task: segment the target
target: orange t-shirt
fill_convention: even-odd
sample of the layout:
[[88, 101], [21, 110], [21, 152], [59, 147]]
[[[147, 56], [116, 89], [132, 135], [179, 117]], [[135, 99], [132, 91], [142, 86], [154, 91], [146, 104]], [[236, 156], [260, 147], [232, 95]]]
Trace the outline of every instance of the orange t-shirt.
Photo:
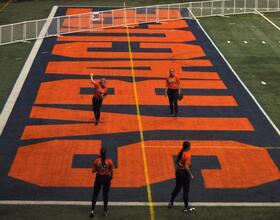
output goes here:
[[181, 159], [178, 164], [178, 169], [185, 169], [186, 165], [189, 167], [190, 167], [191, 163], [191, 156], [190, 152], [186, 151], [185, 152], [184, 151]]
[[96, 83], [95, 86], [95, 92], [94, 96], [99, 99], [103, 99], [103, 96], [107, 95], [107, 89], [105, 86], [103, 89], [100, 83]]
[[105, 162], [102, 166], [102, 162], [100, 157], [96, 159], [93, 164], [93, 172], [96, 172], [98, 176], [99, 175], [111, 175], [114, 168], [114, 165], [112, 160], [107, 158], [106, 157]]
[[180, 85], [180, 81], [179, 77], [176, 76], [172, 77], [168, 76], [170, 77], [167, 77], [166, 81], [166, 85], [168, 89], [179, 89]]

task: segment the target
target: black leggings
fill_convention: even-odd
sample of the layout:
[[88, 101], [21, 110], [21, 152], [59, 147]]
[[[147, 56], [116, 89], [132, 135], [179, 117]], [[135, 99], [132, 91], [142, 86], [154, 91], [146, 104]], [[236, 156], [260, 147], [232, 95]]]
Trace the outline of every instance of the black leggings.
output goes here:
[[104, 207], [104, 211], [107, 211], [108, 204], [109, 192], [111, 184], [111, 177], [107, 175], [96, 175], [92, 197], [92, 210], [94, 210], [96, 205], [96, 203], [99, 193], [101, 189], [101, 186], [103, 186], [103, 197]]
[[171, 199], [170, 202], [174, 203], [174, 200], [180, 191], [183, 186], [183, 198], [185, 207], [188, 207], [188, 201], [190, 185], [190, 176], [186, 170], [181, 170], [177, 169], [176, 172], [176, 184], [174, 189], [171, 195]]
[[93, 110], [95, 117], [96, 121], [98, 122], [100, 117], [100, 113], [103, 99], [98, 99], [94, 96], [92, 99], [92, 104]]
[[173, 114], [174, 112], [175, 109], [175, 114], [176, 116], [178, 113], [178, 99], [179, 93], [178, 89], [168, 89], [167, 93], [168, 95], [169, 103], [171, 114]]

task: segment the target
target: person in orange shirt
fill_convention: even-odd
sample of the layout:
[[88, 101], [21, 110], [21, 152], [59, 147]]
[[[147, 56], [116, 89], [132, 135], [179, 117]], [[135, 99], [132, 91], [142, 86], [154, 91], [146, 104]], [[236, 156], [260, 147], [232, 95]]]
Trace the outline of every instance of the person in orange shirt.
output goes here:
[[108, 200], [109, 196], [109, 192], [111, 184], [111, 181], [113, 177], [113, 173], [114, 165], [112, 160], [108, 158], [106, 158], [106, 150], [105, 148], [101, 148], [100, 152], [100, 156], [94, 161], [93, 166], [92, 172], [97, 174], [96, 175], [92, 197], [92, 205], [90, 215], [90, 217], [94, 217], [95, 213], [95, 208], [98, 195], [101, 189], [102, 186], [103, 188], [103, 192], [104, 212], [104, 216], [107, 216]]
[[170, 109], [171, 113], [174, 117], [177, 117], [178, 113], [178, 99], [179, 95], [181, 92], [180, 85], [180, 81], [179, 77], [175, 75], [174, 70], [172, 67], [169, 71], [169, 75], [166, 80], [166, 85], [165, 96], [168, 96]]
[[100, 113], [103, 100], [107, 94], [108, 92], [106, 86], [106, 82], [105, 78], [102, 78], [98, 84], [93, 78], [93, 74], [91, 74], [90, 80], [91, 78], [91, 83], [94, 85], [95, 89], [95, 94], [93, 95], [92, 102], [93, 110], [95, 117], [96, 121], [95, 124], [98, 125], [100, 117]]
[[194, 208], [190, 207], [189, 208], [188, 201], [190, 185], [190, 179], [193, 179], [194, 177], [192, 173], [190, 168], [191, 166], [191, 157], [190, 152], [189, 152], [191, 147], [190, 142], [184, 140], [183, 145], [183, 146], [179, 153], [178, 152], [176, 163], [177, 167], [176, 168], [176, 184], [174, 189], [172, 192], [170, 201], [168, 205], [169, 208], [172, 208], [173, 206], [174, 201], [183, 186], [183, 192], [184, 208], [184, 212], [189, 212], [194, 211]]

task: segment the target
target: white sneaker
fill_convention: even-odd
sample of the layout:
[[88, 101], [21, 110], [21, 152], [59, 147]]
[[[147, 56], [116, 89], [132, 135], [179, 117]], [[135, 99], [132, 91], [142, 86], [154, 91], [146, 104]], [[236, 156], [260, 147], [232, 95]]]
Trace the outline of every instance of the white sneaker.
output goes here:
[[89, 217], [91, 218], [95, 216], [95, 211], [91, 210]]
[[195, 211], [195, 208], [193, 207], [186, 207], [188, 208], [184, 208], [184, 212], [187, 213], [189, 213]]

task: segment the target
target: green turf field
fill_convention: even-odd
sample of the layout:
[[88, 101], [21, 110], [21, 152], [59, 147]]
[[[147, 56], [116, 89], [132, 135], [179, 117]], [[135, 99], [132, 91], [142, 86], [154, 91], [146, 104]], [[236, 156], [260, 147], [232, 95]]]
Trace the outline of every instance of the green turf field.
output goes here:
[[[275, 219], [279, 219], [280, 213], [275, 211], [275, 208], [269, 207], [256, 207], [252, 208], [244, 207], [198, 207], [195, 213], [185, 214], [180, 207], [174, 207], [172, 210], [165, 207], [155, 207], [156, 219], [166, 220], [175, 219], [179, 219], [202, 220], [207, 219], [224, 220], [225, 218], [228, 220], [254, 220]], [[65, 220], [88, 219], [88, 207], [84, 206], [43, 206], [39, 205], [33, 206], [10, 206], [6, 205], [4, 206], [0, 206], [0, 215], [4, 217], [5, 220], [12, 220], [31, 219], [36, 220], [38, 219], [43, 220], [47, 220], [51, 219], [56, 220]], [[108, 219], [119, 219], [123, 220], [138, 219], [149, 219], [148, 211], [147, 207], [121, 207], [121, 212], [119, 211], [120, 207], [110, 207]], [[97, 207], [96, 212], [96, 216], [92, 219], [104, 219], [101, 209]]]
[[[200, 21], [202, 25], [237, 73], [271, 118], [278, 127], [280, 126], [280, 101], [279, 97], [280, 93], [280, 89], [279, 85], [280, 79], [280, 31], [278, 30], [267, 21], [260, 16], [252, 14], [253, 15], [236, 15], [228, 17], [223, 17], [201, 18]], [[266, 13], [267, 17], [271, 19], [276, 24], [280, 24], [280, 12], [275, 13]], [[264, 86], [261, 81], [268, 83]], [[267, 44], [262, 44], [263, 40]], [[246, 44], [243, 42], [245, 41], [249, 42]], [[230, 45], [227, 41], [231, 41]]]
[[[237, 16], [223, 17], [201, 18], [200, 22], [232, 66], [277, 126], [280, 127], [280, 90], [279, 86], [280, 78], [280, 32], [268, 22], [258, 15], [235, 15]], [[179, 219], [185, 217], [189, 219], [280, 219], [280, 208], [252, 207], [198, 207], [196, 213], [186, 216], [179, 207], [169, 210], [165, 207], [155, 207], [155, 213], [156, 219]], [[116, 0], [102, 1], [98, 0], [94, 1], [90, 0], [84, 1], [67, 1], [33, 0], [13, 1], [1, 11], [7, 0], [0, 2], [0, 24], [4, 24], [47, 17], [53, 5], [77, 5], [81, 6], [100, 5], [122, 5], [123, 1]], [[89, 207], [85, 206], [18, 206], [0, 205], [0, 217], [5, 220], [11, 219], [15, 220], [20, 219], [59, 219], [63, 220], [76, 219], [87, 219]], [[2, 109], [18, 75], [34, 43], [30, 43], [21, 43], [10, 45], [0, 47], [0, 109]], [[149, 219], [149, 212], [147, 207], [111, 207], [109, 219]], [[132, 0], [127, 2], [128, 6], [146, 5], [176, 2], [181, 2], [183, 1], [162, 0], [158, 1], [154, 0]], [[278, 26], [280, 25], [280, 12], [275, 13], [265, 13], [265, 15]], [[99, 212], [95, 219], [104, 219]], [[261, 84], [261, 81], [267, 82], [266, 85]], [[243, 43], [248, 40], [248, 44]], [[267, 44], [262, 44], [263, 40]], [[227, 41], [231, 41], [230, 45]]]

